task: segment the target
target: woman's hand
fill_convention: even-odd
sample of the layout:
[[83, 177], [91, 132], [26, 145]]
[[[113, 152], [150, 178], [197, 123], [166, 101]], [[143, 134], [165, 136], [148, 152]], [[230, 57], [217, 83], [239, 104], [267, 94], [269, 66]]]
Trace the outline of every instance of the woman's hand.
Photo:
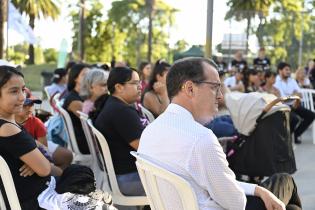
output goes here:
[[160, 82], [155, 82], [153, 86], [153, 89], [157, 94], [162, 96], [163, 95], [167, 95], [167, 91], [166, 86], [164, 83]]
[[26, 177], [27, 176], [32, 176], [35, 172], [26, 164], [25, 164], [19, 169], [20, 173], [20, 176]]

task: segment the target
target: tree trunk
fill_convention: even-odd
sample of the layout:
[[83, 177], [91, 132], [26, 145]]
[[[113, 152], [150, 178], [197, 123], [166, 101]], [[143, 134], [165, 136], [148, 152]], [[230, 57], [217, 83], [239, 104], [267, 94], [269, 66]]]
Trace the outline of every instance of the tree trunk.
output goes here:
[[7, 0], [0, 0], [0, 59], [3, 59], [4, 57], [4, 23], [6, 19], [6, 14]]
[[259, 18], [260, 20], [259, 24], [257, 29], [256, 36], [258, 40], [259, 46], [260, 48], [264, 47], [263, 36], [263, 34], [264, 26], [262, 22], [263, 20], [263, 18]]
[[[35, 63], [35, 59], [34, 48], [33, 44], [30, 44], [29, 47], [29, 58], [27, 63], [29, 64], [33, 64]], [[35, 21], [35, 16], [34, 14], [30, 14], [29, 24], [32, 29], [34, 29], [35, 23], [34, 25]]]
[[248, 51], [249, 45], [248, 44], [249, 38], [249, 34], [251, 23], [251, 17], [249, 17], [247, 18], [247, 22], [246, 37], [246, 52], [245, 50], [246, 57], [248, 55]]
[[147, 58], [148, 62], [151, 62], [152, 50], [152, 33], [153, 35], [152, 29], [153, 31], [152, 26], [153, 12], [154, 4], [154, 0], [146, 0], [148, 15], [149, 20], [148, 31], [148, 51]]

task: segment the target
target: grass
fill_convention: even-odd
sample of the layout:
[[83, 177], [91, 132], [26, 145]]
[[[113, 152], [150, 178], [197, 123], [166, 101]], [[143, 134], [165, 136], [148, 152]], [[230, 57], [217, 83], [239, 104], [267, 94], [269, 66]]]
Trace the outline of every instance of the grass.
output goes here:
[[43, 89], [43, 78], [41, 74], [44, 71], [49, 72], [53, 72], [56, 68], [56, 64], [43, 64], [39, 65], [30, 65], [23, 67], [22, 72], [24, 74], [24, 78], [26, 86], [27, 87], [33, 91], [42, 91]]

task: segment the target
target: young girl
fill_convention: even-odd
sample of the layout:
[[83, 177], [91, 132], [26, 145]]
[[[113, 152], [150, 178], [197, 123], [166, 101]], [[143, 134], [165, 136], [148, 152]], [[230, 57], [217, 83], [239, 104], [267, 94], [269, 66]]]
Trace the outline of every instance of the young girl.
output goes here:
[[34, 139], [19, 125], [15, 122], [15, 114], [16, 114], [22, 111], [25, 98], [24, 91], [25, 85], [22, 73], [18, 72], [14, 67], [4, 66], [0, 66], [0, 154], [6, 161], [10, 169], [15, 185], [18, 197], [23, 210], [35, 210], [39, 209], [37, 198], [42, 191], [47, 188], [46, 182], [50, 181], [49, 175], [51, 171], [51, 165], [48, 161], [37, 148]]

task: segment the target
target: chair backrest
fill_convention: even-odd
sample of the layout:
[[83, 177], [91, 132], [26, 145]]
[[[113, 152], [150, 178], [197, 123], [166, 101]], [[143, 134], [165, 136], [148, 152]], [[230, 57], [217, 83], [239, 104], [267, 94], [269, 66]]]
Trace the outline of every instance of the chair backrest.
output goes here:
[[[151, 158], [149, 159], [135, 152], [131, 152], [132, 155], [137, 158], [136, 165], [143, 185], [147, 196], [149, 200], [151, 209], [154, 210], [172, 210], [176, 209], [189, 210], [197, 210], [199, 209], [197, 201], [196, 196], [190, 184], [183, 178], [178, 175], [167, 170]], [[172, 196], [165, 195], [165, 192], [169, 192]], [[164, 187], [169, 186], [166, 188]]]
[[[0, 156], [0, 174], [4, 188], [6, 196], [7, 196], [10, 207], [9, 209], [20, 210], [21, 210], [21, 207], [17, 195], [15, 187], [11, 173], [9, 168], [5, 160]], [[1, 210], [2, 210], [3, 206], [1, 206]]]
[[103, 188], [105, 184], [108, 185], [108, 176], [104, 177], [105, 169], [105, 164], [96, 139], [95, 135], [93, 134], [91, 129], [89, 125], [88, 126], [88, 121], [90, 121], [87, 114], [83, 113], [84, 112], [77, 111], [80, 116], [80, 119], [85, 136], [89, 147], [89, 151], [91, 152], [92, 158], [92, 167], [91, 167], [96, 177], [96, 184], [98, 188]]
[[303, 107], [310, 110], [314, 112], [315, 111], [314, 108], [313, 95], [315, 95], [315, 90], [311, 89], [307, 89], [303, 88], [301, 89], [302, 99], [302, 103]]
[[[58, 111], [61, 115], [64, 121], [68, 136], [69, 141], [68, 144], [69, 149], [73, 151], [74, 153], [78, 155], [82, 155], [82, 154], [79, 149], [78, 146], [74, 131], [73, 125], [69, 114], [62, 106], [62, 104], [59, 100], [55, 99], [56, 97], [55, 95], [54, 100], [54, 102]], [[58, 95], [60, 95], [59, 92]]]
[[108, 144], [105, 138], [102, 133], [95, 128], [91, 120], [88, 120], [87, 123], [90, 128], [91, 128], [92, 132], [95, 136], [98, 144], [100, 147], [103, 157], [105, 164], [105, 176], [108, 176], [109, 182], [109, 186], [108, 192], [114, 197], [115, 195], [122, 196], [123, 196], [121, 192], [120, 191], [117, 181], [115, 171], [114, 169], [112, 160], [111, 155]]
[[139, 105], [139, 106], [143, 114], [147, 117], [151, 124], [155, 119], [155, 118], [151, 112], [140, 104]]

